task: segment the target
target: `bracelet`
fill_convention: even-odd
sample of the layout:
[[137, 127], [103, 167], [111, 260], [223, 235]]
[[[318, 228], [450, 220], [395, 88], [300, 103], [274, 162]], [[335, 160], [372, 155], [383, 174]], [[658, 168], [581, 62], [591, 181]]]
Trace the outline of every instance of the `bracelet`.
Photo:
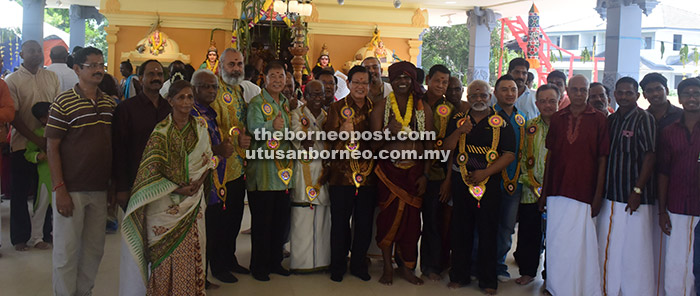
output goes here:
[[52, 191], [54, 192], [59, 188], [64, 186], [66, 184], [63, 182], [59, 183], [58, 185], [54, 186]]

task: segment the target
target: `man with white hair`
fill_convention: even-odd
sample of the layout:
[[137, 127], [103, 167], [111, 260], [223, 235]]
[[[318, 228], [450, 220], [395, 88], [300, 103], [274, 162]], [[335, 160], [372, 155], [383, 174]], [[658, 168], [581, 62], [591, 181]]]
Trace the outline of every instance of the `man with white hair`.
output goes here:
[[228, 143], [219, 160], [225, 163], [225, 167], [220, 174], [224, 178], [215, 178], [214, 183], [218, 200], [211, 201], [207, 213], [207, 229], [216, 229], [218, 234], [215, 248], [211, 248], [207, 255], [211, 265], [212, 275], [220, 281], [228, 283], [236, 282], [237, 278], [230, 272], [248, 274], [250, 270], [239, 265], [238, 261], [235, 255], [236, 245], [236, 239], [240, 229], [244, 208], [245, 186], [244, 172], [245, 150], [250, 144], [250, 137], [246, 135], [247, 102], [260, 93], [260, 87], [241, 84], [244, 80], [244, 58], [240, 52], [232, 48], [228, 48], [220, 55], [219, 70], [220, 77], [216, 97], [210, 106], [217, 115], [216, 119], [221, 135], [221, 143]]
[[550, 120], [550, 128], [544, 144], [550, 153], [547, 157], [543, 191], [539, 203], [541, 212], [547, 207], [548, 215], [546, 234], [546, 264], [547, 276], [546, 289], [553, 295], [601, 295], [601, 279], [595, 223], [593, 219], [600, 211], [604, 189], [607, 157], [609, 153], [610, 139], [605, 115], [597, 111], [587, 103], [589, 83], [583, 75], [577, 75], [570, 79], [567, 89], [570, 101], [569, 106], [554, 114]]

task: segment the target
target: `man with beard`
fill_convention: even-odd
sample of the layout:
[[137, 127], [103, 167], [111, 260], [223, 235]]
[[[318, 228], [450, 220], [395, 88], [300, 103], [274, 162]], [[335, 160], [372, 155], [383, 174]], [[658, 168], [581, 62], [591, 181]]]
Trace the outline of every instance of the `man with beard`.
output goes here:
[[637, 82], [633, 78], [623, 77], [616, 82], [614, 94], [620, 109], [608, 117], [610, 135], [610, 153], [607, 165], [605, 198], [602, 204], [597, 226], [600, 261], [604, 294], [613, 296], [622, 295], [653, 295], [655, 290], [653, 236], [654, 209], [656, 193], [656, 186], [651, 181], [656, 149], [656, 127], [654, 118], [651, 114], [638, 107], [637, 102], [639, 95]]
[[[41, 126], [40, 122], [33, 117], [31, 110], [33, 105], [39, 102], [52, 102], [60, 92], [60, 83], [58, 77], [53, 72], [43, 69], [43, 50], [37, 41], [29, 40], [22, 44], [20, 55], [23, 61], [19, 69], [8, 77], [6, 81], [16, 110], [14, 119], [11, 123], [12, 127], [10, 144], [11, 150], [11, 189], [10, 230], [11, 242], [17, 251], [25, 251], [29, 249], [26, 243], [30, 239], [31, 229], [30, 217], [27, 205], [27, 197], [35, 191], [38, 177], [35, 165], [27, 161], [24, 157], [27, 141], [32, 142], [45, 151], [46, 147], [45, 138], [37, 135], [32, 132]], [[44, 232], [44, 239], [50, 242], [50, 230]], [[46, 248], [46, 244], [40, 244], [39, 247]]]
[[609, 105], [610, 101], [610, 92], [608, 88], [600, 82], [595, 82], [590, 84], [588, 103], [590, 105], [597, 110], [608, 116], [610, 115]]
[[653, 72], [644, 76], [638, 85], [642, 88], [644, 97], [647, 99], [650, 105], [647, 111], [653, 115], [659, 132], [667, 126], [680, 119], [683, 113], [683, 109], [675, 106], [667, 99], [669, 92], [667, 84], [667, 80], [663, 75]]
[[659, 224], [666, 237], [664, 288], [666, 295], [690, 295], [697, 287], [694, 281], [694, 258], [698, 257], [690, 247], [695, 237], [694, 230], [700, 220], [700, 194], [698, 162], [700, 153], [700, 78], [689, 78], [680, 82], [677, 89], [680, 103], [683, 107], [683, 114], [680, 119], [666, 127], [660, 135], [658, 156], [659, 216]]
[[[393, 281], [392, 252], [397, 262], [400, 276], [413, 284], [420, 285], [424, 282], [414, 274], [418, 254], [417, 245], [420, 234], [420, 211], [422, 204], [422, 196], [427, 186], [427, 177], [431, 164], [430, 160], [412, 159], [384, 159], [378, 161], [375, 172], [379, 181], [377, 187], [377, 200], [380, 210], [376, 220], [377, 230], [376, 240], [382, 252], [384, 264], [383, 274], [379, 282], [386, 285], [391, 285]], [[432, 149], [434, 144], [429, 141], [408, 141], [405, 135], [410, 132], [424, 132], [433, 130], [432, 110], [428, 104], [419, 98], [422, 94], [416, 75], [415, 66], [408, 62], [398, 62], [389, 67], [389, 76], [394, 91], [385, 99], [378, 102], [371, 114], [370, 125], [373, 132], [385, 130], [384, 134], [390, 134], [395, 138], [375, 143], [379, 149], [390, 153], [394, 151], [413, 151], [421, 156], [425, 149]], [[396, 251], [392, 251], [395, 245]]]
[[382, 99], [387, 97], [392, 91], [391, 83], [383, 82], [382, 77], [382, 71], [381, 62], [375, 57], [368, 57], [363, 60], [361, 65], [367, 68], [372, 76], [371, 80], [370, 91], [368, 96], [373, 102], [377, 102]]
[[[487, 295], [495, 295], [498, 284], [496, 269], [496, 247], [501, 195], [501, 173], [515, 158], [515, 135], [510, 124], [488, 106], [490, 86], [485, 81], [475, 80], [467, 87], [467, 95], [471, 108], [468, 113], [461, 112], [452, 117], [448, 125], [449, 135], [441, 149], [453, 150], [454, 160], [450, 162], [453, 206], [453, 214], [450, 225], [452, 253], [449, 288], [455, 289], [469, 285], [471, 281], [472, 251], [475, 230], [478, 235], [477, 275], [480, 288], [485, 290]], [[514, 84], [511, 77], [502, 76], [496, 83], [496, 89], [505, 83]]]
[[[502, 197], [500, 203], [500, 208], [497, 249], [498, 249], [498, 262], [497, 269], [499, 280], [504, 281], [510, 278], [505, 261], [507, 254], [511, 248], [513, 235], [522, 191], [522, 185], [518, 181], [520, 173], [520, 161], [513, 161], [502, 173]], [[511, 125], [514, 131], [516, 147], [515, 151], [516, 155], [521, 155], [525, 137], [525, 125], [527, 121], [527, 117], [516, 107], [516, 99], [519, 88], [515, 79], [509, 73], [499, 78], [500, 82], [493, 92], [497, 100], [497, 104], [493, 108], [502, 118]]]
[[162, 64], [156, 60], [148, 60], [142, 64], [139, 70], [139, 78], [142, 83], [143, 90], [136, 96], [123, 102], [116, 107], [112, 126], [113, 161], [113, 172], [117, 201], [123, 208], [127, 205], [131, 188], [135, 179], [145, 146], [156, 124], [166, 118], [171, 111], [171, 106], [159, 93], [164, 80]]
[[314, 78], [322, 82], [324, 86], [325, 95], [324, 104], [326, 110], [333, 102], [337, 101], [335, 97], [335, 93], [337, 90], [338, 78], [334, 74], [334, 73], [328, 70], [322, 70], [316, 74]]
[[550, 121], [550, 127], [545, 143], [549, 153], [546, 163], [543, 192], [539, 202], [540, 211], [547, 209], [546, 251], [547, 289], [553, 295], [601, 295], [601, 284], [597, 240], [594, 219], [600, 210], [604, 191], [607, 156], [609, 152], [610, 139], [605, 116], [586, 103], [589, 83], [586, 77], [578, 75], [570, 79], [567, 89], [571, 104], [553, 115]]
[[111, 175], [112, 154], [111, 131], [112, 116], [116, 103], [110, 96], [101, 92], [98, 86], [104, 75], [104, 59], [101, 51], [93, 47], [88, 47], [76, 52], [73, 68], [80, 80], [72, 90], [65, 91], [57, 97], [51, 107], [45, 133], [47, 140], [47, 154], [53, 185], [53, 216], [55, 236], [53, 254], [53, 287], [54, 295], [91, 295], [104, 250], [107, 209], [107, 192]]
[[[540, 115], [535, 103], [535, 91], [528, 88], [525, 84], [529, 67], [529, 62], [522, 58], [515, 58], [509, 62], [508, 74], [512, 76], [517, 86], [517, 98], [514, 105], [522, 114], [528, 118], [533, 118]], [[491, 105], [494, 105], [498, 102], [495, 96], [491, 98]]]
[[227, 48], [220, 54], [219, 71], [220, 76], [216, 98], [210, 106], [217, 115], [216, 120], [221, 136], [223, 146], [220, 160], [225, 167], [224, 171], [217, 174], [218, 179], [214, 179], [217, 195], [217, 200], [210, 203], [207, 212], [207, 224], [207, 230], [218, 234], [215, 240], [208, 240], [213, 245], [209, 248], [208, 259], [211, 265], [212, 275], [217, 279], [226, 283], [234, 283], [238, 280], [232, 273], [248, 274], [250, 270], [240, 265], [235, 255], [236, 247], [236, 239], [240, 230], [244, 209], [245, 187], [245, 151], [250, 145], [251, 138], [246, 131], [247, 106], [246, 101], [260, 93], [260, 89], [255, 86], [245, 89], [241, 83], [244, 79], [244, 64], [243, 55], [238, 51], [232, 48]]
[[[440, 198], [440, 188], [446, 176], [445, 165], [438, 160], [431, 160], [426, 191], [424, 197], [421, 211], [423, 223], [420, 251], [421, 255], [421, 272], [431, 280], [436, 281], [441, 279], [440, 275], [444, 269], [442, 265], [443, 252], [442, 239], [443, 235], [442, 222], [444, 218], [444, 213]], [[439, 149], [446, 135], [448, 122], [455, 112], [455, 108], [453, 104], [446, 100], [445, 96], [451, 73], [444, 65], [434, 65], [430, 70], [427, 77], [428, 89], [422, 100], [430, 106], [433, 111], [434, 129], [437, 134], [435, 149]]]

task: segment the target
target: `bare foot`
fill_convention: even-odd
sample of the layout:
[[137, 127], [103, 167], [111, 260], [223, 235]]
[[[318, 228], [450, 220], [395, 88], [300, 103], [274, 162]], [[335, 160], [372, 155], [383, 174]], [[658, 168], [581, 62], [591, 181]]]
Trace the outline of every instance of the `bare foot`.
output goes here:
[[452, 282], [448, 283], [448, 288], [452, 289], [456, 289], [461, 288], [467, 286], [462, 284], [461, 284], [458, 282]]
[[400, 266], [397, 270], [400, 276], [409, 282], [415, 285], [423, 285], [424, 281], [416, 276], [415, 275], [413, 271], [404, 266]]
[[525, 285], [530, 283], [535, 280], [534, 279], [533, 277], [525, 275], [524, 275], [519, 278], [515, 280], [516, 284], [521, 285]]
[[427, 276], [428, 279], [432, 281], [438, 281], [442, 280], [442, 276], [440, 274], [434, 273], [429, 273]]
[[495, 295], [497, 294], [497, 290], [496, 289], [486, 288], [488, 289], [484, 289], [484, 293], [487, 295]]
[[47, 250], [52, 248], [51, 244], [41, 241], [34, 245], [34, 249], [35, 248], [42, 250]]
[[14, 247], [16, 251], [28, 251], [30, 248], [25, 244], [27, 243], [21, 243], [14, 246]]
[[242, 234], [251, 234], [252, 231], [250, 230], [253, 228], [249, 228], [240, 232]]
[[389, 286], [393, 284], [393, 270], [391, 267], [387, 269], [386, 267], [385, 267], [382, 275], [379, 280], [380, 283], [385, 285]]

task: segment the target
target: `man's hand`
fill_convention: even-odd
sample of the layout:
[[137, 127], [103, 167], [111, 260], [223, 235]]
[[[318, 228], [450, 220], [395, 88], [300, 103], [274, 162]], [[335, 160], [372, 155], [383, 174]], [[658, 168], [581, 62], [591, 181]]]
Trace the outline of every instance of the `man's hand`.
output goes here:
[[197, 191], [198, 188], [197, 188], [192, 184], [177, 188], [174, 192], [174, 193], [186, 196], [190, 196], [194, 195]]
[[422, 195], [424, 194], [427, 187], [427, 183], [428, 181], [426, 176], [424, 175], [420, 177], [419, 177], [417, 181], [416, 186], [418, 191], [418, 195]]
[[473, 125], [471, 121], [469, 116], [467, 116], [466, 119], [462, 125], [457, 129], [460, 133], [461, 134], [468, 133], [466, 134], [470, 133], [473, 128]]
[[659, 213], [659, 224], [661, 228], [662, 232], [663, 232], [667, 235], [670, 235], [672, 228], [669, 215], [667, 211], [665, 210], [661, 210], [663, 211]]
[[277, 116], [273, 121], [273, 128], [276, 130], [281, 130], [284, 128], [284, 124], [285, 124], [284, 120], [281, 116], [281, 110], [277, 115]]
[[443, 203], [447, 203], [449, 201], [451, 193], [451, 178], [446, 178], [441, 184], [439, 194], [439, 201]]
[[215, 155], [225, 157], [223, 158], [228, 158], [235, 152], [235, 148], [231, 142], [230, 138], [228, 138], [218, 145], [212, 146], [212, 150]]
[[594, 198], [592, 204], [591, 203], [591, 208], [592, 212], [591, 213], [591, 217], [595, 217], [599, 214], [602, 204], [602, 198]]
[[247, 128], [243, 127], [238, 136], [238, 143], [240, 147], [244, 149], [248, 149], [250, 147], [251, 141], [251, 136], [250, 136], [246, 133], [246, 129]]
[[546, 201], [547, 197], [543, 195], [538, 199], [538, 203], [539, 211], [541, 212], [545, 212], [546, 206]]
[[467, 178], [468, 183], [472, 185], [477, 185], [479, 184], [488, 177], [488, 176], [485, 170], [477, 170], [475, 171], [470, 173]]
[[402, 130], [402, 125], [392, 116], [391, 115], [388, 125], [388, 127], [391, 133], [395, 135]]
[[65, 186], [60, 186], [56, 191], [56, 207], [59, 214], [65, 217], [71, 217], [74, 207], [71, 196], [69, 194]]
[[641, 197], [638, 193], [632, 192], [629, 196], [627, 205], [625, 209], [626, 212], [628, 209], [631, 216], [639, 207], [641, 202]]
[[340, 130], [342, 132], [351, 132], [354, 130], [354, 126], [353, 121], [351, 117], [349, 117], [345, 119], [341, 125]]
[[46, 154], [43, 152], [39, 152], [37, 155], [37, 160], [40, 161], [45, 161], [47, 158]]

